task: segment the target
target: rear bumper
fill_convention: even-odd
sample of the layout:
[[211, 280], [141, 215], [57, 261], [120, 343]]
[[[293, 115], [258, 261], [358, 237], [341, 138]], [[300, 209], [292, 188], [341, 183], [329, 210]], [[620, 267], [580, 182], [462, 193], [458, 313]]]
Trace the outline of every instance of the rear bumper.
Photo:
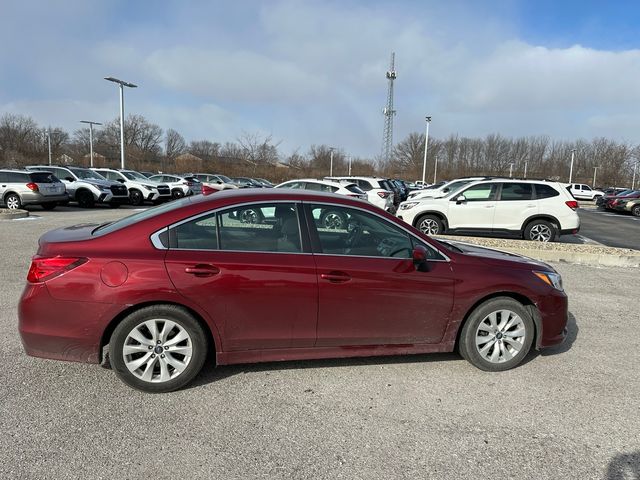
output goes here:
[[23, 205], [40, 205], [46, 203], [69, 202], [69, 197], [67, 193], [56, 195], [44, 195], [38, 192], [32, 192], [30, 193], [25, 193], [21, 195], [21, 200]]
[[26, 353], [31, 356], [61, 360], [91, 363], [98, 363], [101, 335], [105, 328], [100, 319], [105, 318], [115, 305], [92, 302], [71, 302], [52, 298], [45, 284], [27, 284], [23, 292], [18, 309], [20, 335]]

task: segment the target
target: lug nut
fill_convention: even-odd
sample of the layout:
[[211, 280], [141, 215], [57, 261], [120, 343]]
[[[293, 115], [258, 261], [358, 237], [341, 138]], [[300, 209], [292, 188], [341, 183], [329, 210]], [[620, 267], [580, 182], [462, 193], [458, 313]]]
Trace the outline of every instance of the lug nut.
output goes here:
[[159, 340], [158, 339], [157, 344], [161, 344], [161, 341]]
[[165, 355], [163, 354], [161, 354], [161, 358], [165, 358]]
[[153, 349], [153, 346], [149, 346], [148, 349], [151, 350]]
[[169, 349], [169, 346], [165, 346], [164, 349], [167, 350]]
[[152, 353], [151, 358], [155, 358], [156, 356], [157, 355], [153, 354]]

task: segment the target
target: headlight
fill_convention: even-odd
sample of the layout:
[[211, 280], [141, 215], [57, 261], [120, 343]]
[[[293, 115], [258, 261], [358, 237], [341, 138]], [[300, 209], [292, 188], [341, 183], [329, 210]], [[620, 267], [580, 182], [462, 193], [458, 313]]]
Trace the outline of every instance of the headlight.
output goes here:
[[141, 185], [144, 189], [151, 190], [153, 190], [153, 187], [146, 185]]
[[550, 286], [560, 291], [563, 291], [562, 279], [560, 275], [553, 272], [533, 271], [534, 274], [539, 278]]
[[107, 186], [99, 185], [98, 188], [103, 191], [110, 191], [110, 187]]
[[404, 202], [399, 206], [400, 210], [407, 210], [412, 208], [419, 204], [419, 202]]

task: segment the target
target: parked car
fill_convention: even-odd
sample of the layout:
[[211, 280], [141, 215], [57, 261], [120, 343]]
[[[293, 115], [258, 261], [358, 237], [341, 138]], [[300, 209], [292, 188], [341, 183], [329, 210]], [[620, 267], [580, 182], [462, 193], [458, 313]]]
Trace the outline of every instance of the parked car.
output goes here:
[[231, 180], [237, 185], [241, 188], [266, 188], [259, 182], [251, 178], [247, 177], [233, 177]]
[[201, 173], [189, 174], [197, 179], [202, 183], [216, 190], [220, 190], [235, 189], [240, 188], [228, 178], [221, 175], [213, 174]]
[[81, 208], [91, 208], [98, 204], [107, 204], [113, 208], [117, 208], [124, 204], [129, 204], [129, 197], [127, 187], [118, 182], [114, 182], [87, 168], [59, 166], [48, 166], [35, 165], [25, 167], [32, 171], [43, 171], [52, 173], [65, 184], [66, 190], [69, 196], [69, 200], [77, 202]]
[[580, 220], [576, 212], [578, 203], [561, 184], [553, 182], [499, 179], [472, 181], [460, 189], [452, 191], [446, 197], [417, 200], [409, 200], [400, 205], [398, 216], [424, 233], [431, 235], [450, 233], [508, 234], [529, 240], [548, 242], [564, 234], [574, 234], [579, 231]]
[[408, 200], [416, 200], [424, 198], [441, 198], [449, 194], [449, 193], [460, 189], [464, 186], [478, 180], [486, 179], [489, 177], [466, 177], [442, 183], [441, 185], [437, 187], [433, 186], [409, 193]]
[[0, 171], [0, 204], [9, 209], [20, 209], [32, 205], [39, 205], [46, 210], [52, 210], [60, 203], [68, 203], [69, 198], [63, 183], [50, 172], [39, 172], [24, 170], [18, 170], [6, 169]]
[[189, 196], [202, 193], [202, 183], [197, 179], [191, 176], [182, 176], [170, 174], [160, 174], [149, 177], [150, 180], [161, 183], [167, 184], [171, 190], [171, 194], [173, 199]]
[[632, 190], [632, 191], [613, 197], [608, 200], [605, 205], [605, 209], [609, 210], [620, 211], [624, 211], [626, 205], [628, 201], [640, 198], [640, 190]]
[[624, 210], [628, 212], [637, 217], [640, 217], [640, 198], [635, 198], [637, 199], [631, 199], [624, 203]]
[[587, 200], [594, 200], [598, 197], [605, 195], [605, 193], [601, 191], [592, 189], [591, 187], [585, 184], [568, 184], [566, 188], [572, 194], [574, 198], [578, 199]]
[[381, 181], [387, 182], [382, 179], [383, 178], [362, 176], [358, 177], [350, 176], [340, 176], [336, 177], [325, 177], [326, 180], [335, 181], [342, 183], [355, 183], [362, 191], [366, 192], [368, 201], [373, 204], [384, 210], [389, 211], [393, 209], [393, 205], [394, 196], [393, 191], [387, 189], [383, 187]]
[[[345, 196], [278, 188], [235, 190], [181, 199], [105, 224], [78, 225], [49, 232], [41, 236], [18, 307], [19, 331], [27, 355], [99, 364], [106, 350], [113, 372], [131, 387], [150, 392], [169, 392], [190, 383], [211, 353], [217, 365], [337, 357], [354, 357], [459, 351], [470, 363], [485, 371], [503, 371], [521, 364], [532, 347], [536, 349], [554, 346], [565, 340], [568, 304], [560, 275], [547, 264], [513, 254], [452, 242], [438, 242], [371, 204]], [[318, 222], [319, 212], [329, 209], [339, 211], [350, 220], [346, 228], [331, 231]], [[237, 213], [248, 206], [263, 213], [261, 223], [239, 223]]]
[[[274, 188], [279, 189], [286, 189], [303, 190], [332, 193], [346, 196], [366, 201], [368, 195], [359, 187], [354, 183], [343, 183], [330, 180], [302, 179], [298, 179], [281, 183]], [[321, 212], [315, 212], [320, 215], [317, 219], [325, 229], [341, 229], [346, 227], [348, 219], [339, 211], [335, 211], [330, 209], [326, 209]]]
[[610, 200], [619, 196], [625, 195], [634, 191], [635, 190], [629, 189], [614, 189], [605, 189], [604, 191], [605, 195], [596, 198], [596, 204], [599, 208], [603, 209], [607, 209], [607, 205]]
[[135, 206], [141, 205], [146, 201], [156, 204], [173, 199], [168, 184], [155, 182], [138, 172], [131, 170], [120, 170], [105, 168], [94, 168], [92, 169], [109, 180], [120, 182], [128, 188], [130, 203]]
[[274, 184], [265, 179], [261, 178], [255, 178], [253, 179], [263, 185], [263, 187], [268, 188], [274, 188], [275, 186]]

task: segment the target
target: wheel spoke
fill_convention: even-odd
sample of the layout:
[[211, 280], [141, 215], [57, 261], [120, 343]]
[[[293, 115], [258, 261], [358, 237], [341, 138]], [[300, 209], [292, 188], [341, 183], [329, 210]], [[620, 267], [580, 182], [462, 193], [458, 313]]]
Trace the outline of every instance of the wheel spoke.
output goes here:
[[505, 345], [504, 342], [500, 343], [500, 348], [502, 356], [505, 361], [512, 360], [513, 356], [506, 345]]
[[168, 350], [165, 352], [184, 355], [189, 358], [192, 354], [192, 347], [189, 345], [185, 346], [170, 346]]
[[494, 339], [489, 342], [481, 349], [480, 348], [479, 352], [482, 356], [486, 356], [491, 348], [491, 347], [495, 345], [496, 342], [495, 339]]
[[127, 362], [125, 358], [125, 362], [127, 366], [127, 367], [131, 372], [135, 372], [137, 370], [149, 360], [152, 354], [152, 352], [150, 352], [145, 355], [137, 359]]
[[525, 334], [525, 330], [523, 327], [519, 327], [519, 328], [515, 330], [509, 331], [503, 333], [504, 336], [510, 338], [516, 338], [523, 337]]
[[168, 335], [174, 327], [175, 326], [176, 326], [175, 322], [169, 320], [165, 320], [163, 328], [159, 335], [160, 338], [159, 338], [162, 343], [165, 343]]
[[182, 372], [186, 367], [187, 363], [179, 360], [174, 357], [169, 353], [167, 353], [165, 359], [168, 365], [172, 366], [178, 373]]
[[519, 352], [522, 347], [522, 344], [512, 339], [504, 337], [503, 341], [510, 346], [515, 350], [516, 354]]
[[149, 330], [151, 334], [154, 345], [159, 339], [159, 334], [157, 326], [156, 320], [150, 320], [145, 322], [144, 323], [144, 324]]
[[135, 345], [131, 344], [127, 344], [129, 345], [124, 345], [123, 350], [123, 354], [126, 355], [130, 355], [135, 353], [148, 352], [149, 352], [149, 346], [142, 344]]
[[497, 312], [493, 312], [486, 318], [488, 318], [493, 332], [495, 332], [497, 329]]
[[164, 381], [170, 380], [171, 376], [169, 372], [167, 362], [165, 358], [159, 358], [158, 360], [160, 367], [160, 382], [166, 382]]
[[499, 358], [500, 350], [498, 342], [495, 342], [493, 345], [493, 349], [492, 353], [490, 357], [490, 360], [495, 363], [496, 362], [497, 362]]
[[181, 329], [174, 337], [164, 342], [164, 345], [169, 347], [174, 346], [183, 341], [189, 339], [189, 336], [186, 331]]
[[158, 360], [158, 357], [155, 357], [148, 362], [142, 375], [140, 379], [150, 382], [152, 379], [155, 364]]
[[151, 339], [149, 339], [142, 334], [137, 328], [135, 328], [129, 333], [129, 337], [132, 338], [140, 343], [140, 344], [148, 346], [150, 345], [154, 345], [154, 341]]
[[506, 329], [506, 325], [509, 323], [510, 317], [513, 313], [507, 310], [502, 310], [498, 313], [500, 313], [500, 321], [497, 326], [498, 330], [502, 331]]

